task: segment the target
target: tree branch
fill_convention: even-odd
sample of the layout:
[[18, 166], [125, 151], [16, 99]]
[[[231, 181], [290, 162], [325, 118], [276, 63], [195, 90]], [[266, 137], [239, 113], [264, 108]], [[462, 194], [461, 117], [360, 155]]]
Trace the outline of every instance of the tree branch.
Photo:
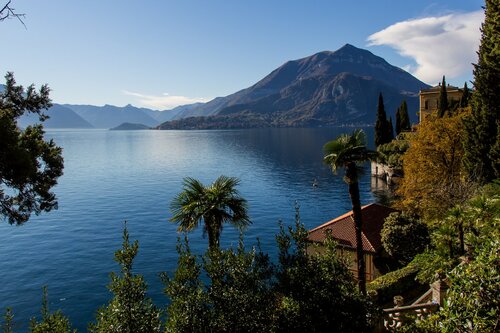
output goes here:
[[11, 0], [9, 0], [2, 8], [0, 11], [0, 21], [2, 21], [9, 18], [17, 18], [23, 25], [26, 29], [28, 29], [27, 28], [23, 20], [21, 19], [25, 17], [25, 14], [19, 14], [15, 12], [15, 9], [10, 6]]

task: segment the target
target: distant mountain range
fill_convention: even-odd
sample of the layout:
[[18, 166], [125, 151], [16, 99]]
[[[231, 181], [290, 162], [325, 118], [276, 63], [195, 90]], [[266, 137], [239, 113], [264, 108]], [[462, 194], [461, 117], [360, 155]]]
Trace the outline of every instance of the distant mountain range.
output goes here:
[[[125, 123], [131, 123], [142, 124], [148, 127], [153, 127], [172, 119], [179, 112], [189, 108], [185, 106], [178, 107], [174, 109], [165, 111], [158, 111], [145, 108], [138, 108], [131, 105], [127, 105], [123, 107], [109, 105], [99, 106], [87, 105], [55, 104], [45, 112], [50, 118], [44, 122], [44, 127], [49, 128], [113, 128]], [[38, 116], [31, 114], [21, 117], [19, 123], [22, 128], [38, 121]]]
[[[376, 56], [368, 51], [347, 44], [335, 52], [326, 51], [304, 58], [287, 62], [250, 87], [224, 97], [218, 97], [206, 103], [198, 103], [180, 106], [170, 110], [159, 111], [127, 105], [123, 107], [108, 105], [101, 106], [85, 105], [56, 104], [46, 112], [51, 118], [44, 123], [46, 128], [114, 128], [124, 123], [135, 124], [164, 129], [248, 128], [253, 127], [306, 127], [356, 125], [371, 125], [375, 123], [378, 94], [383, 93], [386, 113], [393, 118], [398, 107], [403, 100], [407, 101], [412, 121], [416, 122], [417, 118], [419, 90], [430, 86], [420, 81], [407, 72], [386, 62], [383, 58]], [[19, 122], [22, 127], [37, 121], [37, 117], [26, 115]]]

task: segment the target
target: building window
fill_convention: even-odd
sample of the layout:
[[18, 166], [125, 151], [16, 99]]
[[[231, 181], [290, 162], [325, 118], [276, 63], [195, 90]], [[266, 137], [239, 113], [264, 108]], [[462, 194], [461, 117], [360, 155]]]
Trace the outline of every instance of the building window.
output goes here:
[[425, 103], [425, 108], [427, 111], [428, 107], [428, 100], [426, 100]]

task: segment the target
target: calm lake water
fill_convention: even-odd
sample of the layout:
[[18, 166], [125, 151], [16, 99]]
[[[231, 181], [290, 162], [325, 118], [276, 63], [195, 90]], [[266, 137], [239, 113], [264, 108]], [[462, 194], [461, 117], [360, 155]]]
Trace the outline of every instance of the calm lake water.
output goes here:
[[[350, 201], [341, 171], [336, 177], [322, 162], [322, 145], [344, 132], [352, 132], [347, 128], [315, 129], [270, 129], [215, 131], [118, 131], [94, 130], [48, 131], [47, 135], [64, 148], [65, 170], [55, 191], [59, 200], [59, 210], [34, 217], [23, 226], [11, 226], [4, 222], [0, 224], [0, 308], [13, 307], [17, 329], [25, 329], [30, 317], [39, 316], [42, 286], [47, 285], [49, 289], [49, 303], [52, 310], [61, 309], [79, 331], [86, 331], [87, 323], [93, 320], [98, 307], [107, 303], [111, 296], [106, 287], [109, 282], [109, 272], [119, 270], [113, 259], [114, 251], [121, 247], [123, 223], [127, 219], [131, 239], [138, 239], [141, 244], [135, 266], [136, 271], [144, 275], [149, 285], [149, 294], [157, 305], [163, 306], [167, 303], [158, 274], [163, 271], [172, 272], [176, 267], [177, 254], [175, 249], [177, 237], [176, 226], [168, 221], [170, 202], [181, 189], [183, 177], [194, 177], [207, 184], [220, 175], [235, 176], [241, 179], [240, 192], [249, 202], [252, 224], [245, 233], [246, 244], [252, 245], [258, 237], [264, 250], [276, 255], [275, 236], [279, 229], [278, 219], [287, 224], [294, 222], [294, 202], [300, 203], [301, 220], [309, 229], [350, 210]], [[378, 200], [370, 190], [369, 164], [365, 164], [366, 172], [360, 183], [362, 205]], [[208, 244], [200, 229], [188, 235], [194, 253], [203, 253]], [[222, 234], [221, 245], [225, 247], [238, 243], [238, 231], [227, 225]], [[369, 147], [373, 140], [373, 130], [367, 129]], [[320, 186], [311, 186], [315, 178]]]

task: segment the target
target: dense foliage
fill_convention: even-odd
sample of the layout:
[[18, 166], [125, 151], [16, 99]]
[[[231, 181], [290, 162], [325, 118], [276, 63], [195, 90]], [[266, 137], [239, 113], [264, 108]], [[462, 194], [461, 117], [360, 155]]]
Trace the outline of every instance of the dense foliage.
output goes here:
[[396, 212], [397, 213], [391, 213], [385, 220], [381, 235], [382, 245], [389, 255], [403, 265], [407, 264], [418, 254], [424, 251], [429, 243], [430, 242], [429, 231], [427, 226], [414, 217]]
[[[171, 302], [168, 308], [167, 332], [268, 332], [272, 330], [275, 310], [271, 288], [271, 266], [266, 255], [254, 249], [246, 253], [241, 239], [237, 249], [231, 248], [227, 250], [215, 249], [207, 252], [200, 258], [192, 254], [186, 237], [183, 242], [178, 244], [179, 259], [177, 269], [173, 277], [164, 274], [163, 279], [166, 285], [165, 291]], [[202, 281], [201, 274], [205, 276]]]
[[377, 278], [367, 285], [368, 293], [377, 300], [378, 304], [383, 304], [391, 302], [394, 296], [401, 295], [407, 293], [409, 290], [416, 289], [416, 286], [423, 286], [416, 282], [416, 277], [419, 270], [418, 266], [414, 265], [409, 265], [381, 276]]
[[443, 332], [496, 332], [500, 327], [500, 240], [496, 239], [483, 244], [472, 261], [458, 266], [448, 275], [451, 286], [448, 292], [446, 305], [439, 315], [443, 326]]
[[267, 255], [255, 249], [246, 251], [241, 240], [237, 249], [217, 250], [208, 251], [200, 258], [191, 253], [186, 239], [178, 245], [179, 256], [178, 267], [173, 276], [164, 275], [165, 291], [171, 302], [168, 308], [167, 332], [305, 332], [321, 332], [335, 330], [342, 332], [362, 332], [367, 330], [370, 323], [370, 304], [358, 293], [354, 280], [345, 263], [337, 254], [333, 243], [328, 242], [319, 254], [308, 255], [307, 230], [297, 221], [295, 227], [286, 229], [282, 226], [281, 231], [277, 238], [279, 249], [279, 263], [271, 264]]
[[440, 118], [430, 114], [426, 121], [419, 124], [415, 133], [409, 137], [409, 148], [403, 156], [403, 163], [404, 177], [397, 191], [401, 198], [399, 204], [402, 209], [411, 213], [422, 216], [426, 219], [443, 216], [453, 206], [463, 203], [473, 194], [474, 183], [467, 178], [462, 162], [464, 151], [461, 139], [465, 134], [463, 119], [467, 114], [467, 110], [461, 110], [452, 115]]
[[12, 223], [20, 224], [27, 221], [32, 213], [47, 212], [57, 207], [57, 201], [55, 195], [51, 190], [57, 183], [57, 179], [63, 174], [63, 166], [62, 149], [51, 140], [45, 140], [43, 126], [40, 124], [21, 129], [17, 126], [17, 119], [27, 113], [37, 113], [41, 123], [47, 118], [41, 111], [50, 107], [49, 88], [44, 84], [37, 93], [33, 84], [26, 89], [17, 84], [12, 73], [7, 73], [5, 90], [0, 95], [0, 215]]
[[474, 93], [472, 97], [472, 114], [466, 119], [465, 148], [465, 164], [470, 176], [484, 183], [489, 182], [500, 176], [500, 96], [499, 92], [500, 82], [500, 3], [496, 0], [485, 0], [485, 20], [481, 28], [482, 36], [478, 54], [478, 63], [474, 65]]
[[279, 297], [278, 310], [278, 332], [366, 332], [373, 316], [373, 311], [369, 303], [360, 294], [345, 262], [339, 256], [334, 242], [329, 239], [318, 249], [306, 241], [307, 231], [298, 221], [294, 228], [290, 227], [286, 230], [282, 225], [281, 231], [277, 238], [279, 250], [279, 265], [277, 269], [277, 283], [276, 287]]
[[113, 293], [114, 297], [108, 305], [98, 310], [97, 315], [96, 322], [89, 325], [89, 331], [95, 333], [138, 333], [142, 332], [146, 333], [161, 332], [160, 312], [152, 303], [150, 299], [146, 297], [147, 286], [142, 275], [137, 275], [132, 272], [133, 261], [137, 254], [138, 250], [138, 242], [130, 243], [128, 231], [125, 226], [123, 233], [123, 240], [122, 249], [115, 252], [115, 261], [120, 265], [121, 271], [120, 275], [111, 272], [111, 282], [108, 288]]
[[77, 331], [72, 329], [68, 318], [67, 318], [59, 311], [52, 313], [49, 311], [48, 302], [47, 288], [45, 286], [43, 289], [42, 308], [41, 313], [42, 317], [40, 323], [34, 318], [30, 321], [29, 333], [68, 333], [75, 332]]
[[403, 170], [403, 157], [409, 147], [409, 142], [401, 135], [394, 140], [386, 144], [380, 145], [377, 149], [377, 160], [382, 163], [387, 165], [393, 168]]

